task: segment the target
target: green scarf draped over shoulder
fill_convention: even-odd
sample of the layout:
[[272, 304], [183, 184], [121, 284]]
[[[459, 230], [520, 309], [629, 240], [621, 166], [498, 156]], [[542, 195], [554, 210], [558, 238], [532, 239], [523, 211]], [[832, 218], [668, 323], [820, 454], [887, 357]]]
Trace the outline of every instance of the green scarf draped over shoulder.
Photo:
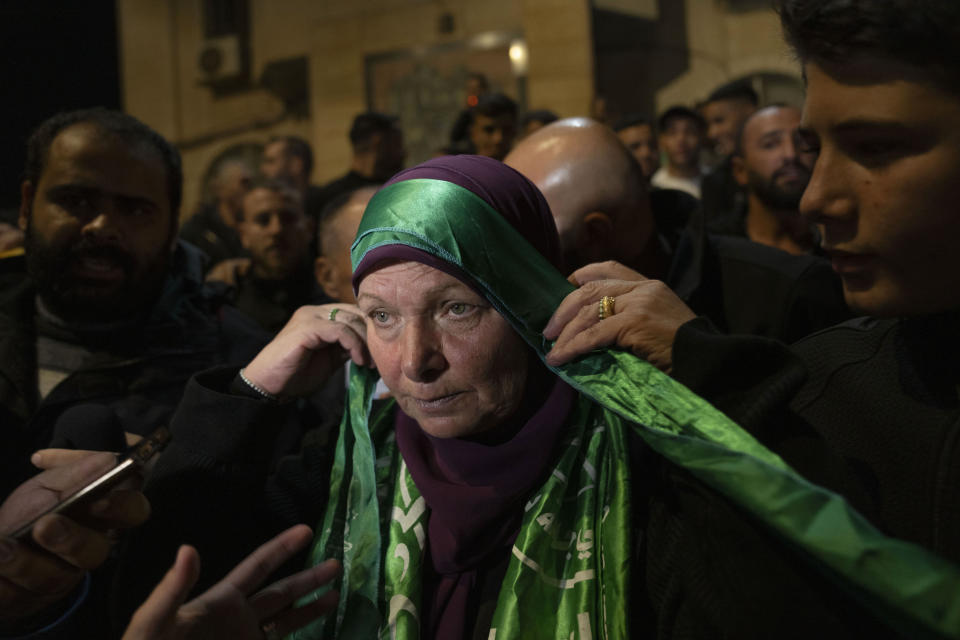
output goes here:
[[[644, 361], [626, 352], [605, 348], [551, 370], [582, 394], [553, 475], [529, 502], [496, 608], [489, 638], [624, 637], [628, 630], [626, 594], [630, 561], [629, 472], [624, 433], [632, 429], [654, 450], [739, 506], [891, 623], [912, 637], [960, 636], [960, 573], [953, 565], [916, 545], [884, 536], [838, 495], [810, 483], [706, 401]], [[370, 415], [374, 374], [352, 366], [347, 405], [336, 452], [328, 507], [311, 555], [311, 564], [334, 556], [344, 563], [339, 609], [325, 620], [294, 634], [294, 638], [418, 637], [419, 564], [427, 512], [392, 440], [392, 411]], [[368, 205], [351, 252], [354, 269], [371, 249], [395, 243], [414, 247], [453, 264], [471, 276], [489, 300], [542, 359], [552, 346], [540, 333], [563, 298], [574, 288], [482, 198], [462, 187], [442, 180], [412, 179], [384, 187]], [[537, 630], [537, 620], [555, 620], [555, 628]]]

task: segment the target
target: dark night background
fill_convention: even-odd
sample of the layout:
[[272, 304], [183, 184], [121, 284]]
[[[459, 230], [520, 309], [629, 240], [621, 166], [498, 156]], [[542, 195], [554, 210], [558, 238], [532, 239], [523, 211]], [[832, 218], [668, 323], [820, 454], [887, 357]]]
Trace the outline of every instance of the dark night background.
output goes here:
[[3, 220], [10, 221], [19, 203], [19, 184], [25, 156], [25, 144], [31, 130], [46, 118], [59, 111], [92, 106], [119, 108], [121, 104], [119, 75], [116, 8], [113, 0], [83, 0], [77, 3], [58, 0], [4, 0], [0, 5], [0, 74], [4, 90], [3, 123], [0, 132], [0, 208]]

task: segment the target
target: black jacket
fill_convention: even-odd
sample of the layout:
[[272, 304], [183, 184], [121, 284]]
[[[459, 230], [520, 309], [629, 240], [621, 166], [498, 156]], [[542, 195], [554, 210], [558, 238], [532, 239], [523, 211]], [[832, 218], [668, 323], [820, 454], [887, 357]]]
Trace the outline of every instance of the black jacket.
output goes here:
[[207, 204], [200, 207], [194, 215], [181, 226], [180, 237], [201, 250], [206, 255], [207, 260], [204, 266], [205, 272], [221, 261], [234, 258], [247, 256], [237, 232], [226, 224], [217, 211], [215, 206]]
[[258, 278], [251, 273], [252, 269], [245, 275], [237, 277], [235, 286], [230, 287], [227, 294], [231, 303], [248, 316], [257, 322], [260, 327], [272, 334], [278, 333], [297, 309], [305, 305], [319, 305], [331, 302], [317, 283], [312, 270], [312, 262], [308, 262], [290, 277], [284, 280], [265, 280]]
[[[106, 407], [120, 430], [142, 435], [167, 422], [181, 397], [186, 381], [196, 372], [220, 363], [246, 364], [266, 342], [267, 336], [240, 312], [228, 306], [203, 283], [200, 253], [181, 243], [174, 254], [163, 292], [145, 320], [107, 338], [102, 334], [84, 345], [110, 355], [111, 364], [79, 370], [68, 376], [41, 401], [38, 390], [35, 286], [26, 273], [24, 256], [0, 259], [0, 423], [2, 430], [0, 453], [0, 489], [4, 495], [34, 472], [28, 461], [30, 452], [50, 444], [56, 430], [61, 435], [57, 445], [96, 448], [102, 434], [90, 433], [87, 441], [82, 426], [71, 423], [104, 413], [77, 411], [80, 404]], [[84, 336], [74, 336], [82, 344]]]
[[694, 198], [685, 193], [673, 190], [651, 191], [651, 202], [658, 229], [670, 259], [670, 267], [665, 282], [698, 315], [709, 318], [724, 333], [756, 335], [791, 342], [851, 317], [843, 298], [841, 283], [826, 260], [813, 256], [797, 256], [744, 239], [712, 235], [705, 232], [703, 218]]
[[766, 339], [719, 335], [702, 317], [685, 324], [678, 332], [673, 351], [674, 376], [737, 421], [808, 479], [843, 495], [885, 534], [919, 544], [954, 562], [960, 562], [960, 424], [960, 357], [960, 338], [956, 333], [957, 313], [938, 316], [907, 319], [857, 319], [817, 333], [789, 347]]

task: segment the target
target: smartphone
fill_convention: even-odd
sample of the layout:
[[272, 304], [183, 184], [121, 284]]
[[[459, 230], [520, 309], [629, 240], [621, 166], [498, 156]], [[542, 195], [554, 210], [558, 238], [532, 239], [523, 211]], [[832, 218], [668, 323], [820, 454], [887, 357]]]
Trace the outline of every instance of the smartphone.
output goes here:
[[20, 540], [28, 540], [33, 527], [39, 519], [46, 515], [56, 513], [67, 513], [78, 506], [90, 503], [103, 496], [112, 488], [142, 469], [146, 463], [164, 449], [171, 439], [171, 435], [167, 427], [160, 427], [119, 456], [117, 465], [69, 496], [38, 515], [29, 522], [12, 533], [11, 537]]

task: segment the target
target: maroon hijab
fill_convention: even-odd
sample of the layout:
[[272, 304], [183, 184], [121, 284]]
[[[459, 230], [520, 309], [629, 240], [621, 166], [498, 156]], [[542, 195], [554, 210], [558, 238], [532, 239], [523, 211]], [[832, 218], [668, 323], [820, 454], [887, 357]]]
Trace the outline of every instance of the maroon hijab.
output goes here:
[[[576, 397], [574, 390], [537, 364], [528, 381], [523, 406], [485, 442], [436, 438], [423, 432], [415, 421], [398, 409], [396, 420], [397, 444], [410, 472], [431, 511], [428, 526], [428, 567], [423, 578], [421, 630], [427, 637], [450, 638], [471, 637], [479, 608], [495, 599], [500, 587], [487, 578], [501, 577], [522, 519], [525, 501], [549, 472], [553, 451]], [[551, 212], [539, 190], [524, 176], [499, 161], [479, 156], [440, 157], [395, 175], [385, 186], [402, 181], [422, 178], [449, 181], [471, 191], [501, 214], [538, 251], [558, 267], [560, 263], [559, 240]], [[421, 262], [450, 274], [479, 291], [468, 275], [456, 266], [417, 249], [400, 245], [390, 245], [371, 250], [356, 268], [353, 279], [355, 291], [363, 277], [384, 260], [407, 260]]]

